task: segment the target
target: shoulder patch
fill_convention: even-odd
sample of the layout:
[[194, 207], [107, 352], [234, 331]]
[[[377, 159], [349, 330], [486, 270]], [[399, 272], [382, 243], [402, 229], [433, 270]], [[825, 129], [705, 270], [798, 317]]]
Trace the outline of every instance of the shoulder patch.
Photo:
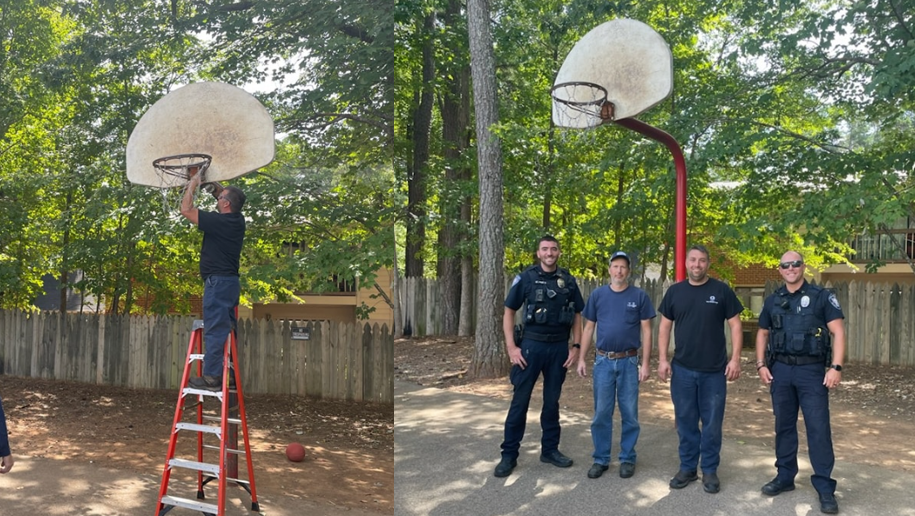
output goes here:
[[829, 303], [837, 309], [841, 309], [840, 305], [835, 295], [834, 294], [830, 294], [828, 299]]
[[518, 283], [521, 281], [521, 275], [516, 275], [513, 280], [511, 287], [513, 287]]

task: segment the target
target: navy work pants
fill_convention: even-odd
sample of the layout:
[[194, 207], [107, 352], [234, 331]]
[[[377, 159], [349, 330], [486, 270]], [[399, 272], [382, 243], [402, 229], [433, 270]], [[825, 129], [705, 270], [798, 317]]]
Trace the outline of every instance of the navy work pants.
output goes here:
[[543, 374], [543, 406], [540, 419], [542, 432], [541, 448], [543, 453], [549, 453], [558, 449], [560, 438], [559, 407], [562, 386], [568, 370], [562, 366], [568, 358], [569, 351], [567, 342], [546, 343], [524, 338], [521, 343], [522, 354], [528, 365], [523, 370], [517, 365], [513, 366], [510, 373], [510, 379], [514, 388], [512, 401], [506, 418], [504, 441], [501, 446], [503, 457], [513, 459], [518, 458], [520, 446], [525, 430], [528, 410], [533, 389], [539, 376]]
[[831, 478], [834, 460], [829, 411], [828, 388], [823, 384], [825, 373], [823, 364], [791, 365], [775, 361], [771, 369], [773, 378], [770, 388], [775, 418], [776, 469], [778, 481], [792, 484], [798, 472], [797, 454], [798, 450], [798, 433], [797, 429], [799, 409], [803, 411], [810, 460], [814, 473], [811, 478], [811, 483], [818, 493], [834, 494], [837, 482]]

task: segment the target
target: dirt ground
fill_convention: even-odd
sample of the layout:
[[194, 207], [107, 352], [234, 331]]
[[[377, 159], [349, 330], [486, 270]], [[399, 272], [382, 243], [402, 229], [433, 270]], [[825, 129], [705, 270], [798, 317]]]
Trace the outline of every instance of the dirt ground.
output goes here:
[[[390, 405], [324, 400], [293, 396], [246, 394], [245, 401], [258, 497], [266, 495], [299, 498], [317, 503], [392, 514], [394, 493], [394, 460], [393, 409]], [[0, 394], [7, 417], [13, 454], [95, 463], [103, 467], [161, 476], [177, 399], [177, 391], [144, 390], [0, 375]], [[177, 458], [193, 458], [196, 442], [193, 434], [179, 435]], [[306, 459], [298, 463], [287, 461], [284, 448], [291, 442], [300, 442], [306, 448]], [[246, 478], [244, 460], [239, 460], [240, 478]]]
[[[910, 472], [915, 470], [915, 455], [911, 450], [911, 436], [915, 422], [915, 369], [909, 368], [855, 364], [847, 364], [843, 371], [843, 382], [831, 395], [830, 402], [833, 439], [837, 460], [883, 467], [893, 470]], [[512, 392], [507, 377], [493, 380], [473, 380], [466, 376], [472, 352], [472, 338], [426, 338], [422, 339], [402, 339], [395, 342], [395, 379], [452, 390], [509, 399]], [[748, 444], [763, 444], [774, 448], [774, 422], [768, 390], [760, 381], [755, 370], [755, 352], [751, 349], [742, 354], [742, 374], [736, 382], [729, 382], [724, 429], [725, 438]], [[673, 425], [673, 409], [670, 399], [669, 384], [659, 381], [656, 374], [657, 364], [653, 359], [652, 377], [641, 385], [639, 410], [642, 423]], [[581, 378], [571, 370], [562, 389], [561, 410], [588, 415], [594, 414], [591, 376]], [[807, 453], [801, 424], [801, 453]], [[589, 360], [589, 373], [593, 362]]]

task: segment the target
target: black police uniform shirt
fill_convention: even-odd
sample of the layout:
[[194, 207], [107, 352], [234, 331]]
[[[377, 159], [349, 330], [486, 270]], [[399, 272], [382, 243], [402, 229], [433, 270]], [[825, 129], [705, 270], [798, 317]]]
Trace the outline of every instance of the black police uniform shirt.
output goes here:
[[554, 299], [558, 301], [561, 293], [566, 302], [551, 302], [548, 310], [554, 310], [548, 316], [547, 324], [539, 324], [535, 321], [525, 321], [522, 316], [522, 322], [527, 329], [543, 332], [557, 332], [569, 331], [572, 323], [567, 325], [558, 323], [558, 311], [570, 301], [574, 302], [574, 313], [580, 313], [584, 306], [584, 301], [575, 279], [567, 270], [558, 267], [551, 273], [545, 273], [538, 263], [515, 277], [504, 304], [507, 308], [517, 311], [529, 300], [530, 292], [538, 287], [537, 283], [541, 282], [545, 290], [553, 289], [558, 293]]
[[814, 317], [816, 321], [824, 327], [830, 322], [837, 319], [844, 319], [844, 315], [836, 297], [830, 290], [822, 289], [814, 296], [810, 295], [810, 286], [805, 279], [800, 288], [792, 294], [787, 291], [787, 287], [783, 285], [765, 300], [758, 322], [759, 328], [774, 332], [772, 316], [776, 303], [781, 303], [783, 298], [789, 303], [788, 308], [792, 313], [808, 312]]
[[200, 210], [198, 214], [198, 229], [203, 232], [203, 240], [199, 267], [201, 276], [205, 281], [210, 275], [225, 276], [239, 276], [239, 263], [246, 227], [244, 216], [240, 213], [219, 213]]

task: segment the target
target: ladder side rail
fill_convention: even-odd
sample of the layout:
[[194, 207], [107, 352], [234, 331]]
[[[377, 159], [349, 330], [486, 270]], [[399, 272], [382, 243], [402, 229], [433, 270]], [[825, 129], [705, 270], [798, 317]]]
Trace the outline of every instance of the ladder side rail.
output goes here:
[[[163, 475], [158, 497], [156, 508], [156, 513], [158, 516], [163, 508], [162, 500], [167, 494], [171, 470], [169, 463], [174, 456], [177, 440], [177, 432], [175, 428], [177, 424], [181, 419], [183, 410], [184, 398], [183, 394], [179, 394], [178, 400], [176, 406], [166, 459], [164, 464]], [[189, 358], [196, 345], [198, 345], [201, 338], [201, 330], [195, 329], [191, 334], [189, 338], [188, 351], [186, 356]], [[190, 373], [191, 364], [191, 360], [186, 359], [181, 382], [181, 388], [187, 385]]]
[[218, 516], [224, 516], [226, 500], [227, 475], [226, 467], [227, 457], [226, 448], [228, 432], [229, 388], [229, 379], [228, 375], [230, 363], [230, 354], [233, 341], [233, 332], [230, 331], [224, 348], [222, 384], [221, 426], [219, 460], [218, 497]]
[[[252, 458], [249, 440], [249, 435], [241, 378], [237, 362], [234, 368], [235, 372], [236, 386], [239, 411], [239, 417], [241, 425], [244, 445], [245, 460], [248, 474], [248, 479], [252, 503], [251, 510], [256, 512], [259, 511], [259, 505], [257, 499]], [[234, 338], [231, 343], [232, 347], [232, 356], [237, 358], [238, 354]]]
[[[205, 499], [203, 487], [206, 483], [204, 475], [202, 471], [197, 471], [197, 489], [196, 498], [199, 500]], [[196, 436], [197, 444], [197, 462], [204, 462], [203, 453], [203, 445], [204, 447], [203, 433], [197, 432]], [[203, 424], [203, 411], [204, 409], [202, 396], [198, 396], [199, 402], [196, 407], [196, 418], [197, 424]], [[203, 334], [201, 332], [201, 337], [198, 342], [196, 353], [202, 356], [205, 354], [205, 346]], [[203, 367], [204, 359], [202, 358], [196, 362], [197, 370], [197, 377], [203, 377]]]

